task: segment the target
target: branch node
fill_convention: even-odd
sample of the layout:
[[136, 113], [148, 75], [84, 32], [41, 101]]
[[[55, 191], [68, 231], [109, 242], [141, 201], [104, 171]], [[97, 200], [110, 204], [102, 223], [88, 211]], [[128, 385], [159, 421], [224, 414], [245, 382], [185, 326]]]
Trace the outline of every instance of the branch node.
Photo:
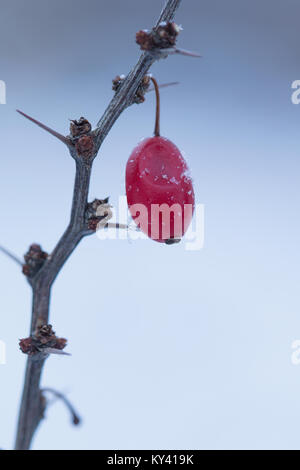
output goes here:
[[191, 57], [202, 57], [199, 54], [176, 47], [176, 43], [177, 37], [182, 29], [182, 27], [177, 25], [175, 22], [161, 22], [157, 28], [153, 28], [151, 31], [145, 30], [139, 31], [136, 35], [136, 41], [140, 46], [141, 49], [148, 52], [155, 60], [166, 58], [170, 55], [175, 54], [179, 54]]
[[133, 103], [140, 104], [144, 102], [145, 100], [145, 93], [149, 91], [149, 87], [151, 82], [151, 77], [148, 73], [147, 75], [145, 75], [140, 84], [133, 98]]
[[141, 50], [148, 51], [158, 50], [163, 49], [167, 49], [175, 46], [177, 38], [182, 28], [174, 22], [161, 22], [158, 27], [154, 28], [150, 31], [146, 30], [141, 30], [136, 33], [136, 43], [140, 46]]
[[25, 263], [22, 269], [23, 274], [29, 278], [33, 278], [41, 268], [44, 264], [48, 257], [48, 254], [42, 250], [41, 246], [37, 244], [32, 244], [29, 248], [28, 252], [24, 256]]
[[94, 138], [90, 135], [86, 135], [79, 138], [75, 145], [76, 151], [78, 155], [78, 156], [82, 157], [87, 160], [91, 159], [94, 155], [95, 151]]
[[[149, 91], [150, 81], [150, 75], [146, 74], [143, 78], [132, 100], [131, 104], [135, 103], [136, 104], [140, 104], [144, 102], [145, 100], [145, 93]], [[125, 75], [117, 75], [112, 81], [113, 85], [112, 88], [116, 93], [120, 90], [123, 83], [125, 79]]]
[[70, 138], [73, 145], [75, 145], [76, 152], [79, 157], [82, 157], [86, 160], [90, 160], [94, 155], [95, 157], [95, 152], [94, 137], [91, 131], [92, 127], [89, 121], [86, 118], [82, 117], [78, 120], [71, 120], [70, 129]]
[[20, 348], [23, 353], [31, 357], [36, 356], [39, 358], [41, 354], [45, 356], [46, 355], [60, 351], [61, 351], [65, 348], [67, 344], [67, 340], [64, 338], [60, 338], [56, 336], [52, 328], [52, 325], [43, 325], [38, 328], [34, 334], [27, 338], [21, 339], [19, 343]]
[[85, 218], [86, 216], [86, 222], [88, 230], [96, 231], [98, 229], [105, 226], [107, 222], [111, 219], [112, 215], [111, 207], [112, 207], [109, 203], [109, 197], [103, 199], [96, 199], [92, 202], [87, 204]]
[[117, 75], [112, 81], [112, 90], [116, 92], [119, 91], [120, 88], [125, 79], [126, 78], [124, 74], [120, 74], [122, 75]]
[[70, 136], [72, 140], [78, 138], [83, 135], [89, 134], [92, 128], [91, 124], [89, 122], [86, 118], [82, 117], [78, 120], [71, 120], [70, 129]]

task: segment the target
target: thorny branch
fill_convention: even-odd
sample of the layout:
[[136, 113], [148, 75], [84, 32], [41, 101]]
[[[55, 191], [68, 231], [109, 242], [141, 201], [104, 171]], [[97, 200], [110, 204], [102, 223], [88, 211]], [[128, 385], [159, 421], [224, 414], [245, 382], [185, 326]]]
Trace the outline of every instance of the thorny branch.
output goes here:
[[[70, 222], [62, 237], [50, 255], [42, 251], [40, 245], [32, 245], [29, 251], [25, 256], [25, 264], [22, 268], [32, 288], [33, 295], [30, 337], [20, 341], [21, 349], [28, 355], [24, 386], [20, 409], [15, 448], [17, 450], [25, 450], [30, 448], [33, 436], [44, 414], [46, 403], [40, 388], [40, 381], [43, 368], [46, 358], [52, 353], [61, 351], [66, 344], [66, 340], [56, 337], [49, 322], [49, 311], [51, 288], [62, 267], [84, 236], [89, 235], [95, 232], [95, 224], [103, 219], [103, 215], [99, 216], [98, 209], [109, 202], [106, 200], [96, 200], [92, 203], [88, 203], [88, 194], [93, 160], [97, 155], [103, 141], [118, 118], [124, 110], [136, 101], [137, 92], [149, 69], [156, 60], [167, 57], [170, 53], [186, 53], [175, 48], [175, 37], [180, 29], [172, 21], [175, 13], [180, 4], [181, 0], [168, 0], [165, 5], [156, 25], [152, 31], [142, 34], [142, 40], [147, 40], [151, 47], [141, 43], [137, 33], [137, 41], [143, 52], [137, 64], [121, 82], [114, 96], [94, 130], [86, 119], [82, 118], [78, 121], [71, 121], [70, 135], [65, 137], [21, 112], [21, 114], [53, 135], [66, 145], [75, 163], [76, 171]], [[105, 218], [105, 227], [111, 226]], [[14, 258], [11, 254], [2, 249], [7, 254]]]
[[0, 246], [0, 251], [6, 255], [8, 257], [14, 261], [18, 264], [22, 266], [23, 264], [21, 260], [15, 255], [11, 252], [2, 246]]

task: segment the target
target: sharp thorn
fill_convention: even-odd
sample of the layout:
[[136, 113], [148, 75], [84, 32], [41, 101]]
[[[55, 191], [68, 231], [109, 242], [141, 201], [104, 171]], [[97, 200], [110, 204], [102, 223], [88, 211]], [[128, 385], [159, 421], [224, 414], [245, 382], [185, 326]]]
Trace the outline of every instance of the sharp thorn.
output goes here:
[[23, 266], [23, 262], [16, 256], [4, 247], [0, 246], [0, 251], [2, 252], [11, 259], [21, 266]]
[[175, 48], [174, 50], [174, 54], [175, 53], [191, 57], [199, 58], [203, 58], [202, 57], [200, 54], [190, 51], [182, 49]]
[[63, 351], [56, 348], [44, 348], [40, 350], [45, 354], [53, 354], [58, 355], [71, 356], [71, 354]]
[[49, 127], [45, 125], [39, 121], [31, 117], [23, 112], [19, 110], [17, 110], [17, 112], [29, 120], [43, 129], [61, 141], [68, 146], [70, 145], [70, 142], [68, 138], [60, 134]]

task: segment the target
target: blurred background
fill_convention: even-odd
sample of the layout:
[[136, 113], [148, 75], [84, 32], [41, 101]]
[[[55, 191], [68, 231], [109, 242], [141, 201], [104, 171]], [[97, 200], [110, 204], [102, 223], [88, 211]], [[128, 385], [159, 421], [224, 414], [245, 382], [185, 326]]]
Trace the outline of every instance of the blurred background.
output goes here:
[[[300, 3], [296, 0], [226, 0], [183, 1], [175, 20], [184, 27], [177, 46], [202, 53], [203, 59], [174, 56], [155, 64], [151, 71], [160, 82], [179, 81], [180, 85], [162, 91], [161, 131], [183, 151], [193, 174], [197, 203], [205, 204], [205, 244], [201, 251], [186, 251], [184, 244], [165, 246], [152, 241], [100, 240], [95, 236], [84, 240], [63, 269], [53, 289], [50, 321], [59, 336], [68, 337], [70, 357], [52, 357], [47, 361], [42, 384], [65, 392], [84, 420], [79, 428], [71, 427], [67, 412], [59, 401], [50, 407], [33, 443], [33, 449], [300, 449], [298, 426], [300, 418], [300, 366], [291, 364], [292, 342], [300, 338], [299, 172], [300, 106], [291, 104], [292, 82], [300, 79], [299, 28]], [[110, 0], [62, 0], [2, 0], [0, 24], [0, 79], [7, 83], [7, 104], [0, 106], [1, 140], [0, 203], [0, 243], [21, 257], [32, 242], [38, 242], [50, 253], [68, 223], [75, 165], [61, 143], [14, 112], [17, 107], [66, 135], [69, 120], [84, 116], [95, 124], [112, 98], [111, 81], [117, 74], [127, 74], [140, 56], [134, 33], [153, 26], [164, 4], [163, 0]], [[13, 445], [26, 358], [18, 349], [18, 339], [28, 335], [32, 294], [17, 265], [0, 255], [0, 339], [7, 344], [7, 365], [0, 365], [0, 446], [8, 450]], [[124, 193], [125, 166], [131, 151], [142, 138], [152, 135], [154, 120], [154, 94], [149, 94], [145, 103], [124, 112], [105, 141], [94, 165], [90, 198], [110, 196], [114, 205]]]

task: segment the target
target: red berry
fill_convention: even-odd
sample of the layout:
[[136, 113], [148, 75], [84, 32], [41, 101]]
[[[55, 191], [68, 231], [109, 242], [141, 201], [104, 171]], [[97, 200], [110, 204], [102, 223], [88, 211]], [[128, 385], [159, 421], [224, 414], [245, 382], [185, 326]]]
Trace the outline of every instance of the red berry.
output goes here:
[[[188, 167], [178, 148], [170, 141], [164, 137], [156, 136], [144, 140], [134, 149], [127, 163], [126, 172], [126, 189], [128, 205], [133, 218], [139, 225], [142, 231], [155, 241], [170, 243], [170, 239], [180, 240], [186, 231], [191, 222], [195, 203], [193, 185], [188, 173]], [[135, 205], [143, 205], [140, 207]]]
[[133, 151], [127, 163], [126, 172], [126, 189], [128, 206], [132, 216], [143, 232], [156, 241], [171, 244], [181, 239], [191, 222], [195, 205], [193, 185], [188, 173], [188, 167], [178, 148], [169, 140], [160, 136], [160, 103], [159, 88], [155, 79], [151, 77], [156, 93], [156, 117], [154, 137], [143, 140]]

